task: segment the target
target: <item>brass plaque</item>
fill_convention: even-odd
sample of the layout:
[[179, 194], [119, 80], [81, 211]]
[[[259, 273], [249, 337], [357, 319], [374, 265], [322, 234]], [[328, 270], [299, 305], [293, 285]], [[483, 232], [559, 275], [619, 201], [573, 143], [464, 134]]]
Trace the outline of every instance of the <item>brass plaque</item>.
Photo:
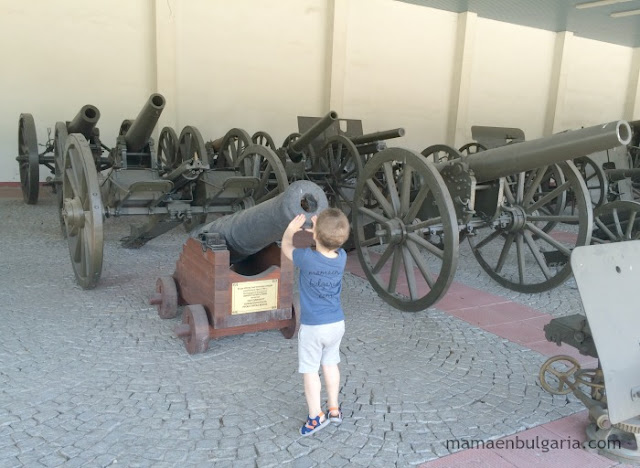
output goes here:
[[278, 292], [278, 279], [265, 280], [245, 282], [232, 283], [232, 315], [256, 312], [275, 309], [277, 308]]

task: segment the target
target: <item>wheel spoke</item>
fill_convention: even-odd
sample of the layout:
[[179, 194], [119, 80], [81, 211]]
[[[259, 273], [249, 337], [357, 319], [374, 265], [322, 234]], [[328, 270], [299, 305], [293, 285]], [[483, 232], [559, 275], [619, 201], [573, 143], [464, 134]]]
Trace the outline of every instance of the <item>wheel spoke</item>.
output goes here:
[[[527, 220], [534, 222], [538, 221], [553, 222], [575, 223], [579, 223], [579, 216], [563, 215], [554, 215], [551, 214], [547, 215], [533, 215], [527, 216]], [[544, 211], [541, 208], [540, 211]]]
[[438, 217], [433, 218], [413, 224], [406, 225], [407, 232], [415, 232], [428, 227], [441, 224], [442, 222], [442, 217], [438, 216]]
[[425, 262], [424, 258], [413, 243], [407, 241], [406, 247], [409, 251], [414, 261], [421, 273], [426, 282], [430, 288], [433, 288], [434, 282], [431, 276], [430, 270], [428, 266]]
[[474, 248], [476, 249], [480, 249], [495, 239], [502, 234], [502, 231], [496, 229], [489, 235], [477, 244]]
[[522, 233], [516, 233], [516, 245], [517, 259], [518, 269], [519, 283], [524, 285], [524, 275], [525, 263], [524, 254], [523, 237]]
[[73, 196], [71, 198], [80, 196], [79, 195], [80, 191], [79, 183], [78, 183], [76, 175], [72, 167], [65, 169], [65, 171], [66, 175], [71, 187], [71, 192], [72, 190]]
[[440, 249], [420, 236], [415, 233], [409, 233], [407, 241], [412, 241], [418, 245], [424, 248], [429, 252], [437, 256], [438, 258], [443, 259], [444, 257], [444, 251]]
[[416, 217], [426, 198], [430, 191], [429, 187], [427, 185], [423, 185], [416, 196], [407, 212], [403, 218], [404, 223], [408, 224], [413, 221]]
[[514, 196], [512, 192], [510, 184], [508, 183], [508, 179], [507, 179], [505, 184], [504, 185], [504, 194], [507, 199], [507, 202], [512, 205], [516, 205], [516, 201]]
[[521, 204], [523, 199], [526, 175], [525, 171], [518, 174], [517, 192], [517, 196], [516, 201]]
[[392, 205], [394, 211], [393, 215], [396, 216], [400, 214], [400, 200], [398, 196], [397, 186], [396, 185], [393, 174], [393, 169], [390, 162], [383, 163], [383, 167], [385, 175], [388, 189]]
[[528, 246], [542, 272], [547, 280], [553, 276], [547, 265], [546, 261], [539, 248], [535, 242], [530, 232], [523, 231], [524, 239]]
[[506, 239], [497, 262], [495, 270], [496, 273], [500, 273], [502, 269], [507, 258], [508, 253], [512, 245], [515, 238], [515, 234], [509, 233]]
[[358, 207], [358, 211], [364, 215], [369, 217], [375, 221], [385, 225], [386, 226], [389, 221], [390, 220], [386, 218], [380, 214], [369, 209], [364, 207]]
[[398, 253], [397, 244], [393, 250], [393, 259], [389, 278], [389, 282], [387, 290], [390, 293], [394, 293], [396, 289], [401, 257]]
[[411, 255], [406, 246], [401, 246], [402, 250], [403, 260], [408, 287], [411, 299], [414, 300], [418, 298], [418, 293], [415, 276], [414, 265], [412, 260]]
[[541, 183], [544, 176], [547, 170], [548, 166], [545, 166], [538, 169], [534, 178], [532, 182], [529, 186], [523, 197], [523, 201], [522, 204], [525, 205], [529, 203], [532, 199], [533, 195], [537, 188]]
[[617, 209], [614, 208], [612, 214], [613, 214], [614, 224], [618, 235], [618, 239], [623, 239], [624, 235], [622, 231], [622, 228], [618, 214]]
[[559, 196], [566, 190], [570, 187], [571, 183], [570, 180], [568, 180], [550, 192], [546, 193], [546, 194], [531, 205], [525, 208], [526, 213], [528, 214], [543, 206], [555, 198]]
[[402, 176], [402, 181], [400, 201], [400, 208], [399, 215], [403, 216], [407, 214], [409, 208], [410, 198], [411, 184], [413, 168], [410, 166], [405, 166]]
[[388, 244], [385, 250], [376, 263], [373, 267], [372, 269], [372, 273], [377, 274], [382, 268], [393, 253], [395, 249], [393, 244]]
[[535, 234], [543, 240], [555, 247], [556, 249], [564, 254], [569, 257], [571, 253], [570, 249], [563, 245], [555, 239], [545, 232], [543, 231], [533, 224], [529, 222], [526, 223], [526, 228]]
[[607, 226], [598, 218], [596, 218], [595, 221], [596, 225], [609, 237], [611, 241], [616, 241], [618, 240], [611, 230], [609, 230]]
[[625, 234], [625, 238], [629, 240], [631, 240], [631, 238], [634, 226], [637, 213], [636, 211], [632, 211], [629, 216]]
[[393, 207], [389, 203], [380, 190], [375, 184], [372, 179], [367, 179], [366, 184], [370, 191], [373, 195], [377, 202], [378, 202], [389, 219], [391, 219], [395, 216]]

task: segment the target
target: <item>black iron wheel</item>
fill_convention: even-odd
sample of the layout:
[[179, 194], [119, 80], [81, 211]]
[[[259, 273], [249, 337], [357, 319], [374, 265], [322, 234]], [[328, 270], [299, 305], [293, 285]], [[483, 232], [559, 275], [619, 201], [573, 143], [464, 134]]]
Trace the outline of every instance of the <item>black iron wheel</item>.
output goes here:
[[601, 206], [607, 201], [608, 187], [608, 180], [604, 171], [594, 160], [586, 156], [584, 157], [578, 158], [573, 161], [584, 180], [592, 202], [593, 210]]
[[182, 161], [178, 161], [178, 137], [174, 129], [170, 127], [164, 127], [161, 132], [159, 137], [157, 155], [160, 172], [168, 172], [179, 166]]
[[636, 240], [640, 240], [640, 202], [617, 200], [603, 205], [594, 211], [594, 230], [591, 240], [592, 244], [598, 244]]
[[63, 214], [71, 260], [77, 282], [83, 289], [90, 289], [96, 286], [101, 274], [103, 257], [103, 207], [94, 159], [89, 145], [84, 137], [80, 134], [70, 134], [67, 139], [65, 150], [63, 184]]
[[327, 171], [326, 182], [324, 186], [330, 205], [339, 208], [350, 217], [355, 196], [355, 191], [357, 182], [362, 170], [362, 164], [361, 157], [355, 145], [346, 137], [339, 134], [328, 139], [318, 159], [322, 168]]
[[220, 168], [225, 167], [232, 168], [236, 166], [235, 162], [244, 149], [253, 144], [250, 136], [245, 130], [238, 128], [233, 128], [227, 132], [223, 139], [220, 147], [215, 165]]
[[273, 139], [267, 132], [263, 131], [259, 131], [253, 134], [251, 138], [253, 143], [265, 146], [274, 151], [277, 150]]
[[456, 149], [446, 145], [441, 144], [437, 144], [428, 147], [424, 149], [421, 153], [429, 162], [436, 163], [445, 162], [460, 158], [463, 156]]
[[[389, 148], [375, 154], [364, 167], [356, 188], [356, 194], [352, 218], [356, 249], [364, 272], [375, 290], [388, 304], [405, 311], [416, 311], [423, 310], [437, 302], [446, 292], [455, 274], [459, 254], [458, 228], [454, 206], [444, 181], [435, 167], [418, 154], [409, 150], [398, 148]], [[379, 206], [373, 209], [365, 207], [365, 200], [374, 198]]]
[[19, 154], [17, 158], [19, 165], [19, 170], [21, 186], [24, 201], [28, 204], [36, 204], [38, 200], [39, 190], [39, 160], [38, 147], [35, 123], [31, 114], [23, 113], [19, 119], [18, 144]]
[[[538, 293], [558, 286], [571, 275], [569, 259], [574, 247], [590, 244], [593, 217], [590, 200], [583, 180], [575, 166], [570, 162], [558, 164], [567, 180], [549, 191], [543, 190], [543, 196], [536, 196], [547, 172], [548, 167], [521, 174], [516, 185], [508, 190], [505, 185], [506, 201], [501, 210], [500, 222], [497, 226], [489, 225], [475, 230], [476, 235], [468, 237], [472, 250], [481, 267], [495, 280], [504, 287], [523, 293]], [[570, 191], [576, 200], [576, 211], [572, 213], [567, 209], [557, 215], [544, 209]], [[578, 232], [567, 232], [560, 229], [563, 223], [578, 223]], [[547, 233], [542, 227], [553, 226]]]
[[245, 148], [242, 152], [235, 160], [235, 167], [237, 167], [241, 175], [248, 177], [253, 177], [259, 181], [257, 186], [247, 189], [246, 196], [251, 198], [256, 205], [272, 198], [285, 191], [289, 184], [288, 183], [286, 171], [282, 163], [275, 152], [265, 146], [254, 144]]

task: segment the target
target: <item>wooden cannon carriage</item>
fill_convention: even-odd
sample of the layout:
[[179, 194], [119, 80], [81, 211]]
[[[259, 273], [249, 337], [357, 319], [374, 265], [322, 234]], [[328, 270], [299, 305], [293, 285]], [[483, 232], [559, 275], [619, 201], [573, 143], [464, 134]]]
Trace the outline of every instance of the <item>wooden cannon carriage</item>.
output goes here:
[[327, 207], [327, 200], [321, 188], [307, 180], [292, 183], [285, 192], [259, 205], [219, 219], [196, 229], [184, 245], [173, 275], [159, 278], [156, 285], [156, 293], [149, 302], [156, 305], [161, 318], [175, 318], [179, 305], [184, 305], [182, 324], [176, 328], [176, 334], [184, 339], [187, 351], [191, 354], [205, 352], [210, 339], [257, 331], [279, 329], [286, 338], [292, 338], [299, 327], [300, 313], [299, 298], [294, 297], [292, 262], [282, 254], [276, 243], [282, 236], [291, 219], [302, 212], [309, 219]]

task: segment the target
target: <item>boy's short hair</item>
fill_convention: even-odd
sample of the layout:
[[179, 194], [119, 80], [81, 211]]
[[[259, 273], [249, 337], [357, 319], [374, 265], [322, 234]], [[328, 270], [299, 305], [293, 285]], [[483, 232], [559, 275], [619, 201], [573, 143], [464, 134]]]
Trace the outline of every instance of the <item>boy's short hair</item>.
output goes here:
[[329, 208], [322, 211], [318, 216], [315, 223], [316, 238], [319, 243], [326, 248], [331, 250], [335, 250], [341, 247], [348, 239], [350, 228], [348, 219], [342, 211], [336, 208]]

